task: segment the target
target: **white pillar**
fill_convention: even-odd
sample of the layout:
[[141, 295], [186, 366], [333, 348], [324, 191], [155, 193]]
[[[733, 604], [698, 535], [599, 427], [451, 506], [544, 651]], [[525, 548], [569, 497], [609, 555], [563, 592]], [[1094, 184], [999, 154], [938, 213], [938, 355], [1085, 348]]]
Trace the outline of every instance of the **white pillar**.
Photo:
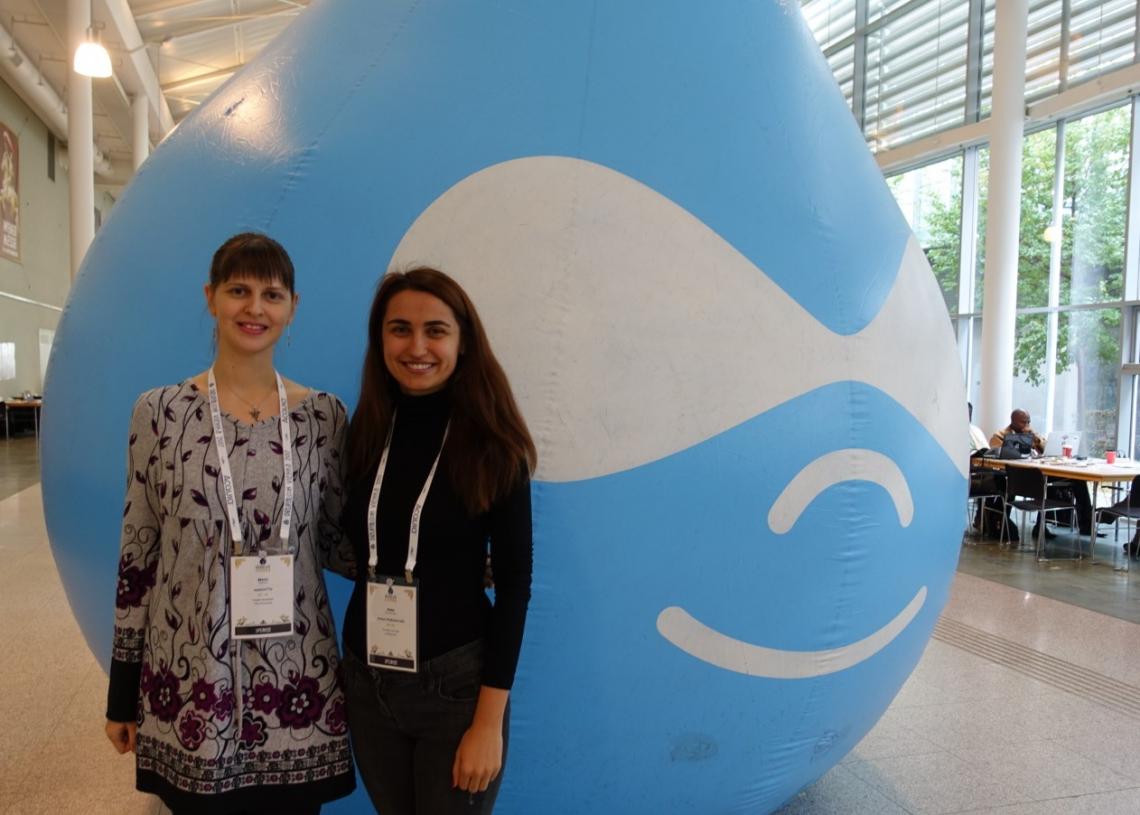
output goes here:
[[[1063, 232], [1066, 227], [1063, 220], [1065, 149], [1065, 129], [1063, 120], [1056, 128], [1055, 169], [1051, 219], [1050, 224], [1053, 228], [1053, 239], [1050, 246], [1050, 260], [1048, 298], [1047, 304], [1053, 310], [1059, 306], [1062, 254]], [[1054, 407], [1056, 392], [1056, 369], [1058, 348], [1059, 314], [1054, 310], [1047, 315], [1047, 339], [1045, 365], [1046, 382], [1045, 413], [1043, 420], [1037, 420], [1034, 425], [1038, 432], [1049, 433], [1056, 429]]]
[[1012, 404], [1013, 363], [1015, 340], [1021, 185], [1021, 164], [1025, 109], [1024, 101], [1027, 25], [1027, 0], [1002, 0], [996, 7], [992, 110], [990, 121], [990, 161], [987, 218], [982, 339], [981, 390], [979, 424], [988, 433], [1008, 425]]
[[150, 150], [149, 131], [149, 120], [148, 101], [146, 95], [140, 92], [132, 96], [133, 136], [132, 140], [133, 154], [133, 166], [136, 171], [147, 158]]
[[90, 24], [90, 0], [68, 0], [67, 28], [68, 62], [68, 139], [71, 279], [77, 274], [81, 262], [94, 235], [94, 177], [93, 122], [91, 78], [77, 74], [70, 65], [76, 50], [85, 37]]

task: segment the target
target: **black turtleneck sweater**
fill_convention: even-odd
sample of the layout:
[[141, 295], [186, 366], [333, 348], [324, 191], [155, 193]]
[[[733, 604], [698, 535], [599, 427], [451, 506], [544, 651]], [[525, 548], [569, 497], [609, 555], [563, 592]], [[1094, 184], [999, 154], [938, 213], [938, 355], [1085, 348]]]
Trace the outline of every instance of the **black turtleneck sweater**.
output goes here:
[[[427, 660], [477, 639], [485, 639], [485, 660], [482, 685], [510, 689], [518, 659], [530, 593], [532, 557], [530, 486], [528, 478], [485, 513], [471, 517], [449, 479], [448, 452], [445, 448], [422, 514], [418, 556], [414, 576], [419, 584], [419, 618], [420, 660]], [[423, 397], [400, 396], [395, 427], [378, 505], [378, 575], [404, 576], [411, 513], [440, 446], [449, 415], [448, 393], [443, 391]], [[343, 525], [352, 542], [358, 568], [358, 578], [346, 614], [343, 633], [346, 650], [366, 662], [365, 622], [368, 551], [367, 512], [376, 466], [365, 477], [349, 485]], [[495, 601], [493, 606], [484, 589], [485, 559], [489, 544], [495, 583]]]

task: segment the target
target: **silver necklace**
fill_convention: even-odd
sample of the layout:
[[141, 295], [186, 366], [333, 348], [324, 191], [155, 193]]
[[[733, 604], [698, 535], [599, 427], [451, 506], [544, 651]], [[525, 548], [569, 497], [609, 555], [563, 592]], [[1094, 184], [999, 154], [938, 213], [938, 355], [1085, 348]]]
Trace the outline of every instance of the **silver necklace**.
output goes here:
[[275, 389], [266, 393], [265, 395], [255, 402], [251, 403], [240, 394], [236, 390], [230, 383], [225, 383], [230, 392], [246, 405], [250, 416], [255, 422], [258, 421], [261, 414], [260, 406], [264, 401]]

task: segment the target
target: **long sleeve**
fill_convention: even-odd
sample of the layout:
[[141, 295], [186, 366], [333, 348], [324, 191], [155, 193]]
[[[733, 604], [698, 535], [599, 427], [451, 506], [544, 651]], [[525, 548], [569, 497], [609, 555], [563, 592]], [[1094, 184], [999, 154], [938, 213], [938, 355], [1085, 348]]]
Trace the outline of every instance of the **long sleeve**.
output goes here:
[[521, 647], [531, 590], [533, 554], [530, 483], [525, 477], [514, 491], [492, 509], [490, 534], [492, 566], [495, 584], [495, 597], [487, 632], [487, 653], [482, 684], [492, 687], [509, 689], [512, 685]]
[[161, 545], [161, 529], [154, 469], [160, 443], [157, 420], [159, 408], [157, 392], [151, 391], [139, 398], [134, 407], [129, 434], [127, 484], [122, 526], [115, 607], [115, 619], [107, 710], [107, 718], [113, 721], [136, 721], [144, 640], [149, 613], [150, 596], [155, 585]]
[[345, 492], [347, 459], [346, 448], [348, 419], [345, 407], [337, 398], [329, 396], [332, 408], [327, 420], [329, 429], [325, 468], [326, 482], [323, 486], [319, 523], [319, 549], [322, 567], [354, 581], [356, 576], [356, 561], [350, 538], [343, 533], [341, 523], [346, 496]]

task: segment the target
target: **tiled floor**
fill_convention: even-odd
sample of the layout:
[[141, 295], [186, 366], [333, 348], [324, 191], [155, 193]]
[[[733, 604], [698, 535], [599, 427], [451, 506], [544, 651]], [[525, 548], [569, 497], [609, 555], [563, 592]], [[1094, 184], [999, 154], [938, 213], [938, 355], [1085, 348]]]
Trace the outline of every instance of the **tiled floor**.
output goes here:
[[[1001, 548], [993, 540], [971, 541], [962, 548], [958, 570], [962, 572], [1140, 624], [1140, 561], [1125, 561], [1122, 545], [1129, 537], [1122, 532], [1119, 541], [1115, 538], [1111, 527], [1105, 526], [1106, 537], [1097, 541], [1094, 558], [1105, 563], [1090, 563], [1088, 559], [1078, 562], [1061, 560], [1037, 563], [1033, 550], [1027, 547], [1015, 550]], [[1051, 542], [1047, 555], [1067, 556], [1074, 551], [1071, 534], [1059, 532], [1056, 540]], [[1087, 539], [1083, 539], [1083, 551], [1087, 553]], [[1126, 564], [1133, 571], [1124, 571]]]
[[44, 532], [39, 485], [33, 485], [0, 501], [0, 614], [4, 663], [0, 688], [0, 780], [0, 813], [109, 813], [139, 815], [161, 812], [155, 799], [133, 791], [133, 761], [113, 754], [102, 733], [106, 677], [85, 643], [68, 606]]
[[[1140, 813], [1140, 646], [1140, 626], [960, 573], [942, 621], [920, 664], [879, 724], [848, 757], [784, 811], [788, 813], [913, 813]], [[1093, 692], [1099, 686], [1112, 689], [1108, 696]]]
[[[1137, 593], [1140, 567], [1128, 574], [1085, 564], [1037, 564], [1031, 554], [1008, 553], [985, 546], [965, 550], [950, 602], [920, 664], [880, 722], [853, 752], [784, 810], [783, 815], [873, 815], [974, 812], [1010, 815], [1119, 815], [1140, 812], [1140, 630]], [[132, 791], [132, 760], [113, 754], [101, 731], [105, 677], [83, 641], [66, 602], [44, 534], [34, 441], [21, 439], [0, 447], [0, 610], [4, 667], [0, 682], [0, 806], [1, 813], [162, 813], [155, 799]], [[1074, 605], [1073, 600], [1106, 611], [1101, 613]]]
[[32, 435], [4, 440], [0, 439], [0, 501], [39, 481], [39, 467], [37, 451], [37, 441]]

